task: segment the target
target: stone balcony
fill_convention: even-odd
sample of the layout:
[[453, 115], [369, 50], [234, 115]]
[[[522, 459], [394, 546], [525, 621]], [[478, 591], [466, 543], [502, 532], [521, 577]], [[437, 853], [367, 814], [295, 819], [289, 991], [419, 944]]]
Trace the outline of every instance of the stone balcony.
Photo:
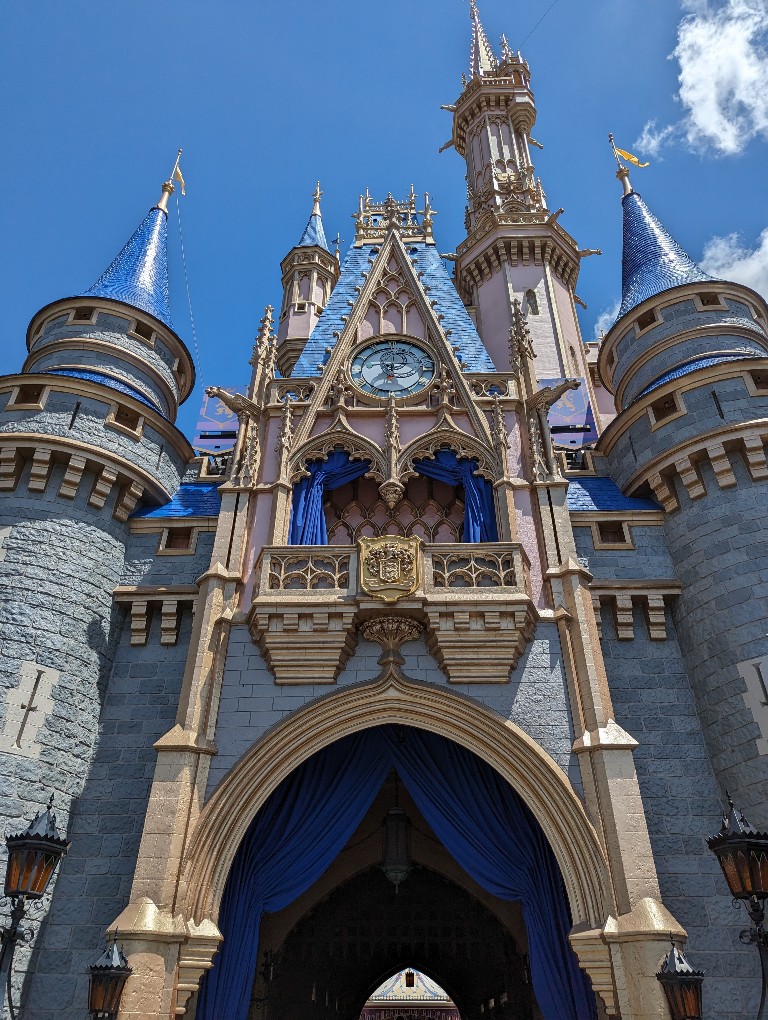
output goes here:
[[258, 564], [258, 585], [248, 615], [249, 628], [278, 684], [334, 684], [356, 646], [358, 627], [365, 621], [380, 615], [399, 615], [417, 620], [425, 629], [426, 645], [452, 684], [505, 683], [534, 632], [537, 614], [530, 596], [528, 561], [521, 546], [513, 543], [456, 544], [443, 545], [414, 543], [414, 583], [411, 591], [385, 599], [374, 594], [362, 578], [361, 557], [365, 555], [363, 546], [265, 546]]

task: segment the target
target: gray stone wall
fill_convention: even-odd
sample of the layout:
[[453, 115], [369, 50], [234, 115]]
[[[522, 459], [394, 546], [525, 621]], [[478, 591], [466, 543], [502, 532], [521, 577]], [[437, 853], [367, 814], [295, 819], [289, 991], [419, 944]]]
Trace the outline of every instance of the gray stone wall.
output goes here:
[[[611, 476], [621, 488], [625, 487], [630, 478], [649, 461], [677, 445], [710, 432], [768, 417], [768, 396], [750, 396], [743, 378], [739, 376], [685, 390], [681, 395], [686, 413], [660, 425], [652, 432], [648, 415], [641, 415], [615, 444], [609, 458]], [[723, 414], [722, 419], [712, 394], [714, 390]], [[688, 377], [684, 381], [688, 384], [694, 377]], [[738, 372], [738, 365], [733, 365], [734, 372]]]
[[[674, 566], [667, 546], [664, 528], [660, 525], [646, 526], [631, 523], [630, 528], [635, 546], [633, 550], [594, 549], [591, 527], [578, 526], [579, 513], [573, 513], [575, 543], [580, 562], [591, 572], [595, 580], [626, 580], [671, 579], [675, 577]], [[616, 520], [622, 519], [622, 514], [617, 511]]]
[[127, 905], [156, 761], [153, 743], [174, 725], [191, 631], [191, 611], [184, 612], [177, 646], [160, 645], [160, 618], [154, 618], [146, 647], [131, 647], [128, 625], [124, 626], [102, 707], [93, 757], [69, 821], [68, 834], [72, 844], [55, 884], [51, 904], [22, 975], [26, 1007], [22, 1020], [81, 1020], [87, 1015], [88, 967], [101, 954], [105, 930]]
[[[158, 556], [157, 551], [165, 521], [158, 520], [158, 531], [149, 533], [145, 532], [131, 534], [128, 544], [124, 570], [120, 584], [126, 585], [192, 585], [210, 566], [215, 536], [214, 532], [199, 532], [194, 553], [168, 556]], [[175, 523], [169, 519], [168, 524]]]
[[760, 986], [757, 951], [740, 945], [737, 935], [745, 923], [746, 913], [734, 909], [716, 858], [707, 848], [704, 840], [720, 827], [722, 800], [713, 772], [691, 688], [671, 617], [667, 622], [669, 639], [663, 642], [651, 641], [641, 612], [635, 614], [635, 640], [617, 641], [611, 612], [604, 608], [602, 614], [604, 655], [617, 722], [641, 743], [634, 756], [665, 906], [689, 932], [689, 962], [707, 972], [704, 988], [705, 1020], [734, 1020], [757, 1014]]
[[[664, 320], [638, 337], [634, 328], [628, 331], [616, 346], [617, 359], [614, 371], [614, 385], [617, 389], [627, 375], [633, 374], [624, 395], [623, 406], [628, 407], [643, 389], [666, 371], [700, 356], [729, 352], [749, 354], [755, 357], [765, 357], [768, 352], [768, 339], [752, 316], [746, 303], [722, 295], [729, 309], [712, 308], [698, 309], [691, 297], [663, 307], [659, 313]], [[718, 327], [722, 332], [687, 338], [684, 343], [674, 344], [656, 353], [635, 370], [637, 360], [658, 345], [686, 331], [695, 331], [705, 327]], [[708, 290], [704, 282], [700, 289], [702, 293]]]
[[[133, 320], [113, 313], [98, 312], [94, 323], [68, 323], [68, 316], [58, 316], [46, 323], [42, 332], [31, 344], [30, 352], [34, 359], [29, 371], [43, 371], [44, 367], [67, 366], [78, 363], [91, 370], [104, 369], [118, 376], [144, 393], [168, 413], [167, 400], [157, 382], [157, 376], [163, 379], [178, 402], [178, 385], [173, 369], [175, 357], [158, 336], [152, 345], [128, 335]], [[107, 345], [103, 351], [87, 348], [78, 362], [77, 340], [81, 338], [100, 342]], [[131, 356], [132, 360], [120, 357], [121, 352]], [[143, 371], [139, 366], [142, 362], [147, 366]], [[84, 299], [81, 304], [94, 304]]]
[[739, 485], [721, 491], [711, 469], [704, 464], [703, 475], [708, 495], [692, 503], [682, 485], [676, 489], [681, 509], [667, 516], [665, 527], [683, 592], [674, 610], [680, 644], [692, 682], [715, 773], [724, 787], [728, 787], [752, 822], [763, 827], [768, 826], [768, 755], [758, 753], [759, 726], [745, 700], [747, 684], [737, 667], [739, 663], [768, 654], [768, 484], [752, 482], [740, 458], [730, 458]]
[[[69, 804], [79, 796], [94, 751], [98, 722], [114, 652], [115, 631], [112, 592], [121, 577], [127, 528], [111, 518], [114, 495], [101, 512], [87, 506], [88, 482], [73, 502], [57, 498], [64, 467], [56, 466], [45, 493], [28, 493], [26, 483], [27, 468], [16, 492], [0, 495], [0, 526], [11, 527], [3, 543], [4, 557], [0, 564], [0, 772], [3, 794], [0, 798], [0, 824], [5, 832], [21, 830], [52, 791], [62, 830], [68, 829]], [[29, 680], [41, 671], [47, 684], [35, 704]], [[33, 709], [24, 723], [25, 705]]]
[[[114, 454], [141, 468], [157, 479], [167, 492], [172, 494], [177, 488], [186, 463], [168, 442], [145, 420], [141, 440], [136, 439], [122, 431], [108, 426], [106, 420], [112, 400], [119, 402], [121, 394], [104, 389], [104, 400], [80, 396], [71, 392], [55, 391], [57, 376], [50, 376], [52, 390], [42, 411], [24, 411], [5, 410], [11, 393], [0, 393], [0, 433], [35, 433], [43, 444], [46, 437], [78, 440], [93, 446], [105, 454]], [[71, 429], [70, 424], [78, 402], [80, 406]]]
[[[544, 747], [561, 767], [577, 790], [582, 791], [577, 760], [571, 751], [574, 738], [565, 677], [557, 629], [553, 624], [540, 624], [524, 655], [507, 684], [454, 685], [449, 683], [421, 639], [403, 646], [404, 671], [407, 676], [468, 696], [517, 724]], [[269, 729], [297, 709], [344, 686], [369, 681], [379, 673], [379, 646], [360, 639], [357, 648], [335, 685], [277, 687], [246, 626], [232, 628], [223, 680], [222, 696], [217, 720], [216, 741], [220, 753], [212, 760], [207, 797], [212, 792], [241, 756]]]

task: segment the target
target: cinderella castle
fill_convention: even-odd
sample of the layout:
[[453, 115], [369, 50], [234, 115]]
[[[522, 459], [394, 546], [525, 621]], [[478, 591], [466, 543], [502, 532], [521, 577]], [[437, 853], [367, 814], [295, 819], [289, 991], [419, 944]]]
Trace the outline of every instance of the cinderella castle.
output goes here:
[[[429, 197], [362, 196], [352, 246], [341, 257], [326, 241], [318, 192], [306, 229], [281, 263], [283, 296], [265, 311], [239, 392], [213, 378], [193, 444], [173, 424], [196, 379], [192, 358], [172, 323], [167, 290], [166, 222], [173, 181], [93, 287], [52, 301], [31, 317], [24, 365], [0, 379], [0, 805], [9, 856], [2, 912], [5, 1015], [23, 1020], [172, 1020], [351, 1020], [385, 1013], [375, 991], [413, 971], [425, 977], [445, 1016], [473, 1020], [652, 1020], [756, 1016], [760, 995], [759, 954], [739, 943], [748, 915], [732, 906], [739, 861], [768, 884], [766, 860], [750, 850], [768, 826], [768, 306], [748, 287], [707, 277], [655, 216], [620, 164], [615, 230], [623, 216], [622, 304], [616, 322], [599, 344], [582, 340], [575, 289], [584, 251], [552, 209], [531, 162], [536, 113], [529, 64], [506, 44], [490, 46], [473, 0], [470, 67], [452, 111], [452, 146], [467, 163], [466, 236], [444, 255]], [[735, 839], [742, 848], [727, 883], [714, 850]]]

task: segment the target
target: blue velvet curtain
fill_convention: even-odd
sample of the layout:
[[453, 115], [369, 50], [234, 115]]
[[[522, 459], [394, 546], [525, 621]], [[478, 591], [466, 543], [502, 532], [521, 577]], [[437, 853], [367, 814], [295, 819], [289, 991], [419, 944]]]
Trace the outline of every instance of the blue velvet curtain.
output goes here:
[[357, 460], [352, 461], [346, 451], [334, 450], [326, 460], [309, 461], [306, 466], [310, 474], [294, 485], [289, 543], [293, 545], [326, 545], [328, 540], [323, 501], [324, 492], [333, 490], [358, 478], [370, 470], [370, 462]]
[[285, 780], [254, 819], [236, 855], [222, 901], [220, 924], [224, 940], [212, 969], [203, 980], [197, 1014], [198, 1020], [246, 1020], [252, 982], [257, 964], [259, 927], [262, 914], [282, 909], [306, 891], [327, 869], [365, 816], [391, 767], [395, 767], [424, 817], [449, 852], [476, 882], [497, 897], [521, 902], [527, 927], [533, 989], [545, 1020], [594, 1020], [594, 995], [566, 940], [570, 922], [561, 875], [541, 828], [515, 792], [491, 767], [462, 747], [415, 728], [383, 726], [344, 738], [306, 761]]
[[453, 485], [462, 484], [465, 495], [465, 514], [462, 541], [466, 543], [491, 542], [499, 541], [492, 485], [487, 479], [474, 473], [478, 466], [476, 461], [465, 458], [458, 458], [452, 450], [438, 450], [434, 459], [422, 459], [414, 462], [414, 467], [417, 472], [425, 477]]

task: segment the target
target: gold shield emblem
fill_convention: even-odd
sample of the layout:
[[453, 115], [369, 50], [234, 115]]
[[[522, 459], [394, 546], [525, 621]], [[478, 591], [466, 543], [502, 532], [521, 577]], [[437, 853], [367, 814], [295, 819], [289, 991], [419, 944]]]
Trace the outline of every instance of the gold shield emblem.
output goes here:
[[366, 593], [389, 602], [394, 602], [415, 593], [419, 583], [420, 540], [416, 537], [405, 538], [397, 536], [385, 536], [380, 538], [363, 538], [359, 539], [361, 588]]

